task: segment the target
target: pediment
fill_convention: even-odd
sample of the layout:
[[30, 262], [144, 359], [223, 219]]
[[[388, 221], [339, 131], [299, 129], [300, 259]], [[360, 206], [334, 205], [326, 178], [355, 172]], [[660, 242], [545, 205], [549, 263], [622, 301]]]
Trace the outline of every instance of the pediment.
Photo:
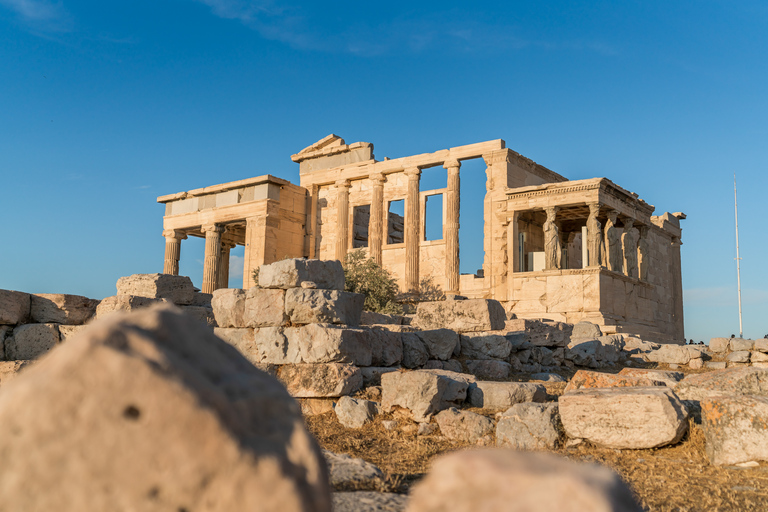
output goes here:
[[311, 145], [305, 148], [298, 153], [299, 155], [314, 152], [328, 148], [346, 145], [344, 139], [334, 134], [330, 134]]

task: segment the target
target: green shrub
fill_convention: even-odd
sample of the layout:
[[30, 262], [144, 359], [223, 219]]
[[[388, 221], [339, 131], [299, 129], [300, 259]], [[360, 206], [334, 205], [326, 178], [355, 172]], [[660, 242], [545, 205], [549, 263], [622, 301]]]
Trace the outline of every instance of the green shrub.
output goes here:
[[368, 311], [390, 314], [402, 314], [402, 306], [396, 301], [399, 289], [395, 280], [389, 272], [367, 256], [364, 250], [358, 249], [347, 254], [343, 263], [346, 283], [345, 287], [346, 291], [364, 294], [365, 298], [364, 309]]

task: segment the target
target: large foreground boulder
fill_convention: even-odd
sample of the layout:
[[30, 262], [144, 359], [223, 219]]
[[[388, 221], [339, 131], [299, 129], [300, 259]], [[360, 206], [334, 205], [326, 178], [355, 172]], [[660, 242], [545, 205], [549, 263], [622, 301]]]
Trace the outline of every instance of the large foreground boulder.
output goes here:
[[428, 330], [445, 328], [460, 332], [494, 331], [504, 329], [506, 314], [499, 301], [487, 299], [473, 299], [471, 300], [451, 300], [419, 303], [413, 324], [423, 330]]
[[702, 422], [701, 426], [706, 438], [706, 453], [711, 463], [719, 465], [768, 460], [768, 398], [753, 396], [721, 396], [701, 400]]
[[678, 442], [687, 430], [688, 410], [669, 388], [663, 386], [653, 387], [603, 388], [594, 388], [582, 389], [565, 393], [559, 397], [559, 411], [564, 429], [569, 438], [585, 439], [595, 444], [610, 448], [621, 449], [645, 449], [659, 447]]
[[4, 386], [0, 398], [0, 490], [3, 511], [51, 510], [80, 512], [114, 510], [216, 510], [331, 511], [327, 471], [319, 449], [304, 428], [298, 405], [275, 379], [258, 370], [232, 348], [173, 307], [166, 306], [96, 322]]
[[469, 512], [484, 511], [577, 512], [641, 512], [641, 508], [634, 500], [630, 490], [613, 471], [599, 465], [573, 462], [552, 454], [522, 452], [506, 449], [488, 449], [456, 452], [438, 458], [425, 478], [413, 487], [406, 512]]

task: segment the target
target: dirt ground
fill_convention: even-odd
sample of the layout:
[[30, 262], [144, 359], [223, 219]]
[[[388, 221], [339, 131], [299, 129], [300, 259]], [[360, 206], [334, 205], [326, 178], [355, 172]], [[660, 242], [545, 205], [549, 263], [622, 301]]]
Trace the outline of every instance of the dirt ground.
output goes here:
[[[702, 430], [691, 419], [689, 432], [678, 445], [650, 450], [618, 450], [601, 448], [584, 443], [572, 448], [562, 447], [554, 451], [571, 459], [601, 463], [615, 470], [630, 486], [643, 507], [650, 511], [768, 511], [768, 464], [752, 467], [719, 467], [710, 465], [704, 451], [705, 442]], [[334, 413], [330, 413], [306, 418], [307, 424], [323, 448], [367, 460], [377, 465], [389, 475], [389, 480], [381, 491], [407, 493], [410, 487], [425, 475], [434, 456], [451, 451], [471, 447], [471, 445], [446, 440], [439, 435], [417, 436], [415, 423], [399, 414], [381, 414], [374, 421], [359, 429], [348, 429], [339, 424]], [[548, 384], [547, 388], [552, 400], [560, 394], [566, 384]], [[385, 431], [381, 421], [395, 419], [399, 427], [394, 431]], [[491, 416], [492, 412], [473, 409]]]

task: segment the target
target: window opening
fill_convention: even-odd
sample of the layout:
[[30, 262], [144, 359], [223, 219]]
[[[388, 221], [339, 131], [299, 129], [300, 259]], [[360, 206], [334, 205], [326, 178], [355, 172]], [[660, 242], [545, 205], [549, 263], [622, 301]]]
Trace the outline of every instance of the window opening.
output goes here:
[[405, 202], [404, 198], [397, 200], [389, 201], [388, 205], [387, 220], [387, 244], [395, 244], [404, 243], [404, 224]]
[[430, 195], [425, 197], [425, 219], [424, 240], [428, 241], [443, 240], [443, 194]]

